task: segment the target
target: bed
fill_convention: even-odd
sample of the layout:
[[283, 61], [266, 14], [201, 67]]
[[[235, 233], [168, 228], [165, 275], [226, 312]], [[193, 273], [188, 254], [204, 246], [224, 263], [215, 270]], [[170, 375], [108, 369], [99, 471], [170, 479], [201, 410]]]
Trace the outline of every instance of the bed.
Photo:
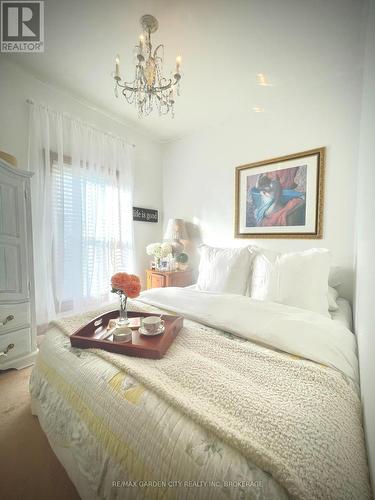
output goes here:
[[346, 299], [338, 299], [339, 308], [331, 318], [285, 305], [258, 301], [239, 295], [200, 292], [195, 289], [169, 289], [148, 290], [130, 304], [132, 310], [176, 313], [185, 316], [184, 328], [162, 361], [142, 360], [94, 350], [81, 350], [70, 347], [69, 333], [96, 315], [98, 311], [53, 323], [41, 347], [30, 381], [32, 408], [52, 447], [83, 499], [199, 499], [370, 498], [370, 494], [358, 386], [358, 370], [355, 338], [351, 331], [351, 309]]

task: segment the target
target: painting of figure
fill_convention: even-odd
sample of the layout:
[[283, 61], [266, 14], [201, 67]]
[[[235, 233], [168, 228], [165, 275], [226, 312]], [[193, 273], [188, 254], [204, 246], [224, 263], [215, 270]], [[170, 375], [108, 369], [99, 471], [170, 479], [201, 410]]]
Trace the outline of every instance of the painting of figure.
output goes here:
[[299, 166], [247, 176], [247, 196], [246, 219], [246, 227], [267, 226], [302, 226], [305, 224], [306, 208], [306, 165]]
[[235, 237], [244, 238], [322, 238], [323, 220], [325, 147], [240, 166], [236, 168], [235, 215]]

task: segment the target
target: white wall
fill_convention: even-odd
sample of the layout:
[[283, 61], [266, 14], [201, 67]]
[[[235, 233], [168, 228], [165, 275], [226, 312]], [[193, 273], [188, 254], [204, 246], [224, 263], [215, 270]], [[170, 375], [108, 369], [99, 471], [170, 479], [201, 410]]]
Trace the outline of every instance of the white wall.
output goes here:
[[372, 484], [375, 492], [375, 392], [374, 388], [375, 378], [375, 306], [374, 297], [375, 275], [375, 225], [374, 221], [375, 207], [375, 68], [375, 0], [370, 0], [365, 57], [361, 123], [360, 128], [358, 204], [357, 221], [356, 263], [356, 292], [355, 296], [356, 308], [355, 318], [359, 352], [362, 399], [370, 469], [372, 473]]
[[[249, 110], [228, 118], [218, 125], [165, 145], [164, 172], [164, 209], [165, 221], [170, 217], [177, 217], [200, 222], [205, 243], [219, 246], [255, 244], [283, 251], [300, 250], [315, 246], [332, 248], [334, 264], [346, 267], [352, 281], [356, 178], [361, 87], [361, 71], [355, 69], [358, 62], [348, 72], [329, 80], [323, 80], [307, 88], [301, 81], [301, 89], [283, 90], [283, 100], [272, 105], [265, 113], [253, 113]], [[322, 146], [327, 146], [324, 222], [324, 236], [322, 240], [257, 239], [234, 240], [234, 187], [236, 166], [270, 158], [298, 152]], [[351, 297], [350, 283], [343, 293]], [[349, 55], [347, 64], [352, 63], [353, 55]], [[348, 49], [343, 45], [343, 53]]]
[[[27, 143], [28, 109], [25, 99], [32, 99], [36, 102], [44, 103], [57, 110], [67, 112], [73, 116], [89, 122], [101, 129], [106, 130], [126, 138], [131, 143], [135, 143], [135, 176], [134, 205], [160, 210], [161, 217], [162, 199], [162, 164], [160, 144], [148, 136], [135, 132], [131, 128], [80, 102], [74, 97], [53, 87], [43, 83], [12, 63], [5, 56], [0, 56], [0, 149], [16, 156], [20, 168], [27, 168]], [[148, 243], [160, 240], [162, 223], [135, 222], [135, 242], [136, 272], [145, 284], [145, 270], [149, 262], [149, 258], [145, 253], [145, 247]], [[126, 104], [120, 101], [119, 106]]]

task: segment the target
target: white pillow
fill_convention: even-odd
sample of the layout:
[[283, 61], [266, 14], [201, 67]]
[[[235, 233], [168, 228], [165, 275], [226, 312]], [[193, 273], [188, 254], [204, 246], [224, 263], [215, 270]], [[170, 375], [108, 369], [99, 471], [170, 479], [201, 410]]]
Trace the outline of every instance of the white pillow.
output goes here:
[[201, 255], [197, 285], [198, 290], [242, 295], [246, 294], [249, 279], [252, 256], [247, 247], [243, 248], [215, 248], [203, 244], [200, 248]]
[[336, 301], [339, 296], [339, 293], [334, 287], [330, 286], [328, 288], [328, 296], [327, 294], [328, 299], [329, 311], [336, 311], [340, 308], [339, 307]]
[[333, 266], [330, 270], [329, 277], [329, 285], [334, 288], [336, 288], [342, 284], [343, 280], [344, 269], [341, 267], [337, 266]]
[[326, 249], [312, 249], [302, 252], [279, 254], [268, 250], [258, 253], [255, 257], [253, 265], [253, 274], [251, 282], [251, 297], [255, 299], [277, 302], [313, 311], [328, 316], [328, 278], [330, 266], [330, 251]]
[[256, 251], [252, 265], [252, 271], [251, 280], [249, 288], [251, 297], [260, 300], [274, 300], [268, 297], [275, 297], [277, 291], [274, 289], [276, 280], [275, 271], [275, 267], [269, 264], [275, 264], [277, 258], [282, 254], [271, 250], [262, 249], [257, 246]]

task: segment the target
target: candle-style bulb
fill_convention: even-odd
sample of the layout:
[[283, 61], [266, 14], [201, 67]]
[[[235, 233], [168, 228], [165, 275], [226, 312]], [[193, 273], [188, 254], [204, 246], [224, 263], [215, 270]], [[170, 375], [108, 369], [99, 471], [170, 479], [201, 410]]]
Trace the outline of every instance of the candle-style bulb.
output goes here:
[[120, 62], [120, 58], [118, 54], [115, 59], [115, 77], [118, 78], [120, 77], [120, 72], [119, 68]]
[[181, 61], [182, 63], [182, 58], [180, 55], [176, 57], [176, 72], [179, 73], [180, 71]]

